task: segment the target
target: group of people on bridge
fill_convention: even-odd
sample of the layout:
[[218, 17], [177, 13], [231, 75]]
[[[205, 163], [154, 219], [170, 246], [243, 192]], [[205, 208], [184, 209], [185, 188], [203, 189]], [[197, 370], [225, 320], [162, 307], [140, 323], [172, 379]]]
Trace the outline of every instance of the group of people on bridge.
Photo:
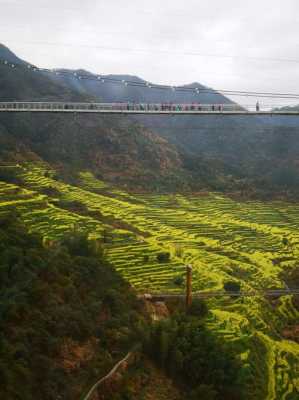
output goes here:
[[128, 102], [126, 105], [126, 109], [129, 110], [152, 111], [150, 110], [157, 111], [201, 111], [205, 110], [214, 111], [223, 111], [224, 105], [222, 104], [216, 104], [206, 105], [208, 104], [203, 105], [199, 103], [184, 104], [164, 103], [159, 104], [137, 103], [132, 103]]
[[[145, 103], [127, 102], [125, 103], [114, 103], [109, 105], [110, 109], [114, 110], [131, 111], [172, 111], [176, 112], [185, 111], [216, 111], [220, 112], [225, 111], [241, 111], [242, 109], [241, 105], [228, 103], [226, 104], [203, 104], [194, 102], [190, 104], [161, 103]], [[258, 101], [256, 104], [256, 112], [260, 112], [260, 105]], [[97, 108], [97, 104], [91, 104], [90, 107], [95, 109]]]
[[[144, 103], [128, 102], [123, 103], [114, 103], [107, 105], [103, 104], [99, 106], [104, 108], [106, 107], [112, 110], [133, 111], [173, 111], [177, 112], [184, 111], [216, 111], [220, 112], [226, 110], [241, 110], [240, 106], [236, 104], [206, 104], [196, 103], [186, 104], [164, 103]], [[97, 109], [98, 104], [90, 104], [90, 109]]]
[[[126, 102], [104, 103], [99, 103], [95, 102], [91, 103], [79, 103], [47, 102], [8, 102], [6, 103], [0, 103], [0, 110], [22, 110], [31, 111], [47, 110], [52, 111], [67, 110], [76, 112], [77, 110], [82, 111], [87, 110], [109, 112], [109, 111], [126, 113], [126, 111], [149, 112], [167, 112], [165, 113], [188, 112], [202, 113], [209, 112], [237, 112], [235, 113], [250, 111], [245, 108], [235, 103], [218, 104], [188, 103], [190, 104], [176, 103], [146, 103]], [[260, 105], [257, 100], [255, 108], [256, 113], [260, 111]]]

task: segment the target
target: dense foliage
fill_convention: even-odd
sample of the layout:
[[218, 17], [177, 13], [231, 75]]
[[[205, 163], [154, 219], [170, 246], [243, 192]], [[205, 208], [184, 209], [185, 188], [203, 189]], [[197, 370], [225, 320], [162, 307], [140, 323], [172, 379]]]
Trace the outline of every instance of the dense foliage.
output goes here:
[[85, 236], [75, 233], [66, 237], [63, 243], [47, 249], [43, 246], [40, 238], [28, 233], [20, 223], [10, 217], [0, 219], [0, 323], [1, 327], [0, 344], [0, 397], [7, 400], [52, 399], [72, 399], [82, 392], [88, 383], [106, 372], [120, 355], [136, 341], [133, 335], [137, 321], [140, 317], [136, 300], [129, 287], [101, 258], [100, 252], [96, 245], [91, 247]]
[[189, 315], [181, 314], [177, 314], [171, 318], [153, 325], [145, 343], [145, 347], [149, 355], [155, 359], [159, 364], [163, 368], [178, 382], [186, 393], [187, 398], [197, 400], [227, 399], [231, 400], [244, 398], [241, 392], [241, 380], [240, 376], [241, 364], [237, 357], [217, 339], [206, 327], [203, 318], [206, 314], [206, 307], [198, 302]]
[[172, 375], [180, 377], [181, 382], [190, 388], [190, 396], [200, 395], [210, 399], [220, 393], [234, 396], [238, 364], [232, 355], [225, 351], [205, 328], [201, 320], [208, 313], [205, 304], [197, 301], [187, 317], [180, 316], [151, 326], [141, 323], [142, 316], [134, 296], [121, 278], [103, 261], [100, 246], [88, 241], [85, 235], [74, 232], [65, 236], [61, 242], [46, 249], [40, 238], [27, 232], [23, 225], [11, 215], [0, 218], [0, 281], [1, 287], [0, 318], [2, 330], [0, 338], [0, 360], [1, 398], [29, 400], [34, 397], [47, 400], [74, 398], [94, 379], [107, 371], [115, 361], [114, 357], [121, 354], [137, 341], [136, 333], [143, 329], [147, 350], [151, 352], [158, 363]]
[[240, 284], [238, 282], [232, 281], [228, 281], [224, 283], [224, 289], [229, 292], [240, 292]]
[[[297, 267], [291, 270], [284, 274], [285, 275], [285, 279], [288, 285], [288, 287], [293, 288], [299, 288], [299, 265], [297, 265]], [[295, 295], [292, 297], [292, 301], [296, 309], [299, 311], [299, 295]]]

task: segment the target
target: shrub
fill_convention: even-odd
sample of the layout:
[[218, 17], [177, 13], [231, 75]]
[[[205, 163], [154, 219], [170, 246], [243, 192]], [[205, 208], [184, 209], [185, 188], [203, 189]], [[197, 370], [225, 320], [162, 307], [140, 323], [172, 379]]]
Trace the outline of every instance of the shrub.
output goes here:
[[203, 300], [199, 299], [194, 299], [192, 302], [192, 303], [188, 309], [188, 313], [189, 315], [197, 317], [202, 318], [206, 317], [208, 313], [208, 308], [206, 304]]
[[240, 292], [240, 289], [241, 287], [239, 283], [234, 281], [228, 281], [224, 283], [224, 289], [229, 292]]
[[178, 276], [174, 278], [174, 284], [178, 286], [181, 286], [184, 282], [184, 278], [182, 276]]
[[170, 260], [170, 253], [168, 252], [161, 252], [157, 254], [157, 258], [158, 262], [162, 263], [167, 262]]
[[40, 192], [43, 194], [44, 194], [50, 197], [60, 197], [61, 194], [59, 190], [54, 187], [50, 186], [48, 187], [42, 188]]
[[284, 237], [283, 236], [282, 243], [284, 246], [288, 246], [289, 242], [288, 238]]

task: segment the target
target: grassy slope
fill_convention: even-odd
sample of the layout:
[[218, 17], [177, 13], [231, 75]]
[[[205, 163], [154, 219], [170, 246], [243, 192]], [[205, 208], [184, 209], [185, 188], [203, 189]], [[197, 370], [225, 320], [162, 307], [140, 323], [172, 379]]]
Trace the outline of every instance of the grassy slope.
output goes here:
[[[214, 193], [207, 196], [157, 195], [131, 195], [98, 181], [89, 173], [82, 173], [80, 187], [75, 187], [53, 180], [46, 164], [26, 164], [15, 168], [15, 173], [23, 179], [22, 188], [0, 182], [0, 213], [10, 209], [17, 209], [31, 230], [42, 233], [47, 239], [57, 239], [67, 230], [76, 228], [89, 231], [92, 237], [106, 236], [108, 260], [140, 291], [182, 291], [183, 287], [174, 285], [174, 277], [184, 275], [184, 263], [192, 263], [194, 267], [194, 289], [220, 289], [224, 280], [238, 280], [244, 289], [274, 287], [284, 287], [279, 275], [283, 269], [295, 266], [299, 251], [299, 205], [279, 202], [271, 203], [249, 202], [239, 203]], [[209, 322], [210, 327], [239, 350], [244, 362], [244, 372], [254, 379], [254, 386], [250, 389], [252, 398], [296, 400], [299, 392], [299, 345], [282, 339], [279, 332], [284, 325], [298, 321], [298, 314], [288, 296], [270, 304], [265, 298], [247, 298], [243, 300], [218, 299], [209, 301], [212, 311]], [[46, 187], [56, 188], [62, 201], [77, 201], [86, 206], [89, 211], [100, 212], [101, 218], [84, 215], [64, 210], [42, 193]], [[170, 263], [157, 263], [156, 254], [163, 250], [170, 251], [172, 255]], [[282, 237], [287, 237], [291, 246], [287, 247], [282, 244]], [[121, 220], [126, 229], [120, 225]]]

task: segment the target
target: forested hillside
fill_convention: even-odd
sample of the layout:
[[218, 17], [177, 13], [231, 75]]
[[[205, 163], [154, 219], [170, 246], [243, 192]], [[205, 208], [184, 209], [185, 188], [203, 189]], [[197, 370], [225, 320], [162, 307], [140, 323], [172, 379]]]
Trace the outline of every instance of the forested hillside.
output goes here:
[[1, 309], [0, 318], [1, 331], [0, 346], [0, 397], [7, 400], [58, 399], [68, 399], [79, 398], [85, 387], [108, 369], [136, 341], [135, 334], [137, 324], [141, 318], [140, 307], [128, 284], [123, 281], [103, 259], [100, 250], [96, 243], [88, 242], [84, 235], [74, 232], [65, 236], [61, 242], [52, 248], [45, 248], [41, 237], [29, 233], [20, 222], [12, 216], [0, 214], [1, 255], [0, 268]]

